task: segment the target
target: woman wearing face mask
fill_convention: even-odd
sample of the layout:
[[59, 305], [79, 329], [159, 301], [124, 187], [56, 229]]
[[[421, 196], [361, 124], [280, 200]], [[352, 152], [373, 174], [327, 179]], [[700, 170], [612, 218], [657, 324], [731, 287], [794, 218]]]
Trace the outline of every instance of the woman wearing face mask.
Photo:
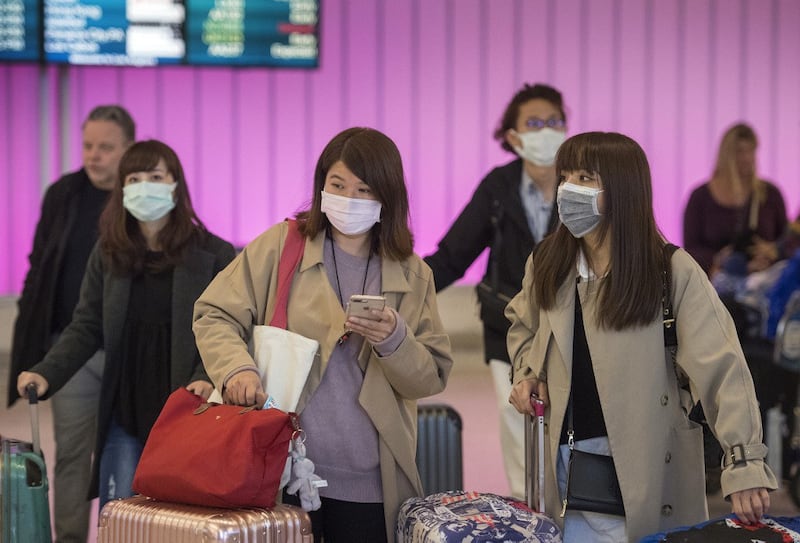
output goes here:
[[507, 402], [511, 384], [509, 359], [505, 342], [509, 323], [503, 314], [505, 303], [520, 290], [526, 260], [534, 246], [553, 230], [558, 221], [554, 206], [556, 183], [554, 160], [559, 146], [565, 139], [566, 119], [561, 92], [542, 83], [531, 86], [526, 84], [512, 97], [493, 136], [505, 151], [518, 155], [517, 159], [495, 168], [483, 179], [468, 203], [439, 244], [436, 252], [424, 259], [433, 270], [437, 291], [442, 290], [460, 278], [486, 248], [490, 249], [487, 269], [478, 292], [484, 332], [485, 359], [491, 369], [500, 417], [500, 433], [505, 469], [512, 496], [524, 498], [524, 419]]
[[111, 499], [132, 496], [131, 482], [145, 440], [168, 395], [180, 385], [206, 398], [213, 389], [198, 355], [191, 327], [192, 306], [216, 273], [231, 261], [236, 253], [232, 245], [208, 232], [193, 210], [182, 166], [173, 150], [160, 141], [150, 140], [133, 144], [120, 159], [119, 178], [123, 183], [114, 188], [100, 220], [99, 240], [88, 261], [73, 319], [41, 362], [19, 376], [16, 387], [22, 396], [31, 383], [45, 399], [61, 388], [99, 347], [106, 351], [106, 364], [98, 413], [98, 429], [93, 469], [93, 497], [100, 496], [100, 508]]
[[[292, 280], [287, 309], [289, 330], [319, 341], [319, 350], [297, 407], [306, 437], [307, 454], [328, 486], [319, 489], [322, 506], [311, 514], [315, 541], [392, 542], [399, 505], [408, 497], [423, 495], [415, 460], [416, 400], [443, 391], [452, 365], [449, 341], [438, 314], [433, 278], [429, 269], [413, 251], [413, 240], [408, 225], [408, 201], [400, 155], [394, 143], [382, 133], [368, 128], [350, 128], [335, 136], [324, 149], [316, 165], [311, 206], [296, 216], [296, 222], [280, 222], [255, 239], [210, 285], [196, 303], [194, 330], [206, 369], [227, 402], [242, 405], [263, 405], [266, 399], [259, 375], [247, 348], [253, 325], [265, 324], [272, 315], [275, 304], [279, 260], [289, 228], [297, 228], [305, 241], [303, 256]], [[345, 309], [351, 294], [384, 295], [386, 302], [383, 310], [372, 310], [367, 317], [346, 317]], [[301, 504], [295, 496], [284, 494], [284, 502]]]
[[[651, 180], [647, 159], [638, 144], [622, 134], [592, 132], [568, 138], [558, 152], [557, 167], [560, 182], [556, 206], [563, 224], [540, 245], [528, 261], [522, 288], [505, 311], [512, 323], [507, 341], [515, 369], [515, 381], [509, 401], [522, 413], [531, 413], [532, 394], [540, 397], [547, 407], [545, 421], [549, 428], [545, 438], [546, 511], [564, 525], [564, 542], [635, 542], [645, 535], [707, 519], [701, 427], [690, 421], [680, 399], [677, 373], [688, 375], [694, 400], [700, 399], [726, 453], [721, 485], [734, 513], [747, 524], [756, 522], [769, 508], [768, 489], [776, 489], [776, 479], [764, 461], [761, 423], [752, 381], [731, 319], [699, 265], [680, 248], [670, 257], [653, 216]], [[568, 499], [562, 515], [567, 479], [577, 473], [570, 470], [571, 447], [610, 458], [625, 514], [615, 515], [588, 511]], [[665, 284], [669, 284], [674, 321], [664, 321], [662, 298]], [[665, 353], [666, 330], [677, 331], [677, 358]], [[668, 269], [672, 280], [663, 279]]]

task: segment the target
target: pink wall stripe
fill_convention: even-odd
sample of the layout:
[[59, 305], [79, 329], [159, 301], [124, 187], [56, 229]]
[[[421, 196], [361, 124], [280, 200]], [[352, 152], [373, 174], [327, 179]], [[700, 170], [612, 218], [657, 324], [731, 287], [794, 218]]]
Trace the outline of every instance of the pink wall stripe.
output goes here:
[[[0, 66], [0, 119], [7, 133], [0, 147], [0, 183], [7, 202], [0, 204], [0, 247], [7, 256], [0, 266], [0, 293], [19, 293], [44, 188], [41, 179], [52, 180], [80, 164], [80, 127], [85, 116], [95, 105], [118, 102], [130, 109], [138, 124], [140, 138], [160, 138], [175, 148], [182, 160], [198, 213], [212, 231], [242, 246], [272, 224], [307, 205], [315, 161], [332, 135], [351, 125], [373, 125], [394, 139], [402, 153], [410, 191], [412, 220], [419, 254], [430, 253], [472, 194], [481, 178], [493, 167], [513, 158], [490, 137], [509, 98], [523, 83], [548, 82], [564, 92], [571, 134], [592, 130], [618, 130], [638, 140], [648, 153], [653, 171], [657, 219], [667, 238], [680, 243], [682, 209], [690, 191], [710, 175], [721, 132], [740, 119], [754, 125], [761, 139], [760, 171], [781, 186], [792, 218], [800, 211], [797, 158], [800, 154], [800, 75], [800, 4], [794, 0], [409, 0], [405, 2], [374, 2], [370, 0], [324, 0], [321, 13], [321, 58], [318, 70], [168, 67], [148, 68], [75, 67], [14, 64]], [[468, 273], [464, 281], [475, 282], [486, 263], [481, 259]], [[62, 155], [61, 133], [68, 134], [66, 154]]]

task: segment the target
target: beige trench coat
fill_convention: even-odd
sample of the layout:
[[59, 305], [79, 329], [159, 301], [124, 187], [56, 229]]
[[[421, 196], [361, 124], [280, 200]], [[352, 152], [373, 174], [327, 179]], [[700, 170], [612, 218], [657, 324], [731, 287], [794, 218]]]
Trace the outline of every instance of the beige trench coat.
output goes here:
[[[619, 331], [599, 329], [596, 317], [596, 281], [582, 281], [578, 286], [585, 323], [586, 335], [607, 430], [626, 510], [627, 534], [632, 543], [651, 533], [704, 521], [708, 516], [705, 494], [701, 427], [689, 420], [680, 403], [675, 371], [665, 355], [662, 320], [658, 319], [647, 326]], [[701, 268], [684, 250], [677, 250], [672, 259], [672, 292], [678, 335], [677, 364], [688, 374], [696, 398], [702, 401], [708, 419], [726, 452], [732, 446], [762, 443], [761, 420], [751, 378], [731, 318]], [[529, 257], [522, 289], [505, 310], [512, 323], [507, 342], [515, 370], [515, 382], [536, 374], [547, 381], [551, 405], [546, 414], [546, 511], [559, 522], [560, 505], [556, 483], [556, 454], [570, 390], [573, 336], [576, 272], [566, 279], [557, 294], [556, 308], [546, 311], [539, 309], [532, 293], [533, 264]], [[721, 482], [724, 495], [753, 487], [777, 488], [775, 477], [762, 459], [724, 469]]]
[[[395, 522], [400, 505], [406, 498], [422, 495], [422, 486], [415, 463], [416, 445], [416, 400], [441, 392], [445, 387], [452, 363], [449, 339], [440, 321], [432, 273], [420, 258], [415, 255], [402, 262], [382, 258], [382, 292], [388, 304], [403, 317], [407, 326], [406, 337], [394, 354], [380, 358], [365, 341], [358, 362], [365, 373], [359, 400], [379, 433], [381, 470], [388, 541], [394, 542]], [[247, 350], [252, 325], [267, 323], [274, 310], [279, 258], [287, 233], [287, 223], [283, 222], [271, 228], [250, 243], [236, 259], [220, 273], [196, 302], [193, 327], [204, 365], [215, 386], [221, 388], [227, 377], [244, 367], [253, 367], [254, 363]], [[319, 384], [332, 351], [344, 329], [345, 314], [326, 274], [323, 264], [324, 232], [312, 240], [306, 240], [304, 255], [293, 281], [287, 311], [289, 329], [320, 342], [319, 353], [296, 410], [300, 413]]]

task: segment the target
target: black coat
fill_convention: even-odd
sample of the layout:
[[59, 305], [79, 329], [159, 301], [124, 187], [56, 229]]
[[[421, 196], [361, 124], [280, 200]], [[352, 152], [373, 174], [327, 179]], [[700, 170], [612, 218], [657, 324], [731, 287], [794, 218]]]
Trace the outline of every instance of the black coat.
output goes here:
[[28, 369], [43, 358], [50, 344], [53, 327], [53, 317], [59, 271], [63, 263], [65, 247], [72, 232], [78, 210], [81, 190], [91, 181], [82, 169], [65, 175], [49, 187], [43, 200], [40, 218], [36, 228], [32, 250], [29, 256], [30, 265], [18, 303], [18, 315], [14, 326], [8, 386], [8, 407], [18, 399], [16, 383], [19, 373]]
[[[112, 411], [119, 388], [121, 375], [121, 349], [127, 315], [132, 278], [112, 274], [106, 266], [98, 243], [89, 259], [81, 288], [80, 298], [70, 323], [41, 362], [30, 369], [46, 378], [50, 387], [42, 398], [46, 399], [59, 390], [101, 346], [105, 351], [105, 366], [98, 409], [96, 449], [93, 464], [92, 498], [97, 496], [99, 461], [112, 418]], [[172, 279], [171, 358], [171, 389], [173, 390], [197, 380], [210, 381], [200, 360], [192, 330], [193, 304], [216, 274], [234, 259], [235, 251], [231, 244], [213, 235], [209, 235], [202, 243], [190, 246], [182, 262], [175, 266]]]
[[[496, 264], [498, 289], [507, 296], [513, 297], [521, 288], [526, 262], [535, 244], [519, 193], [522, 176], [522, 160], [518, 159], [493, 169], [481, 182], [468, 203], [439, 244], [436, 252], [424, 259], [433, 270], [437, 292], [459, 279], [485, 249], [490, 248], [489, 262], [483, 280], [490, 283], [490, 269]], [[510, 324], [500, 312], [481, 305], [481, 317], [484, 327], [484, 346], [486, 360], [495, 359], [509, 361], [506, 343], [506, 333]], [[553, 231], [559, 221], [555, 199], [548, 226], [548, 233]], [[493, 222], [497, 222], [500, 243], [494, 244], [495, 232]]]

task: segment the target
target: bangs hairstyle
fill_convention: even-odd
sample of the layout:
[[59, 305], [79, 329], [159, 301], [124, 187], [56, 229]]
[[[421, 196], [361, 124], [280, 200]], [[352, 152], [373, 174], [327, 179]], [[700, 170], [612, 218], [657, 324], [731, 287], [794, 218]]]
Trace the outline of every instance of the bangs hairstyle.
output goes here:
[[[651, 175], [645, 153], [637, 143], [629, 137], [616, 133], [590, 132], [568, 138], [560, 147], [555, 161], [559, 180], [564, 172], [583, 170], [600, 176], [606, 210], [597, 231], [600, 244], [610, 236], [610, 257], [609, 272], [598, 291], [597, 320], [603, 327], [616, 330], [650, 323], [660, 314], [662, 289], [663, 255], [663, 238], [656, 225], [653, 213]], [[534, 294], [544, 310], [555, 307], [557, 291], [573, 270], [582, 241], [573, 237], [564, 225], [560, 224], [556, 232], [541, 242], [534, 254]]]
[[550, 102], [553, 106], [559, 110], [562, 119], [566, 124], [567, 118], [564, 110], [562, 94], [556, 88], [546, 85], [538, 83], [532, 86], [526, 83], [515, 95], [507, 106], [493, 135], [494, 139], [501, 143], [501, 148], [511, 153], [515, 153], [514, 149], [509, 145], [505, 138], [506, 132], [510, 129], [515, 129], [516, 127], [520, 109], [523, 104], [534, 99], [542, 99]]
[[163, 270], [180, 263], [189, 244], [207, 235], [207, 229], [196, 215], [192, 205], [183, 169], [177, 155], [168, 145], [156, 140], [148, 140], [133, 144], [121, 157], [118, 172], [119, 181], [114, 187], [108, 202], [100, 218], [100, 246], [113, 271], [118, 274], [136, 274], [143, 270], [147, 248], [146, 241], [139, 228], [139, 221], [123, 207], [123, 186], [126, 177], [132, 173], [152, 171], [162, 159], [176, 184], [174, 193], [175, 207], [169, 214], [169, 220], [158, 234], [158, 241], [164, 256], [152, 267], [152, 271]]
[[354, 127], [345, 130], [334, 137], [326, 146], [316, 164], [311, 207], [297, 215], [300, 232], [309, 239], [331, 226], [326, 216], [321, 210], [321, 193], [324, 189], [327, 173], [336, 162], [340, 161], [356, 176], [369, 186], [374, 196], [381, 204], [380, 222], [376, 223], [371, 230], [374, 251], [382, 256], [395, 260], [404, 260], [413, 254], [413, 237], [408, 225], [409, 215], [408, 197], [400, 153], [393, 141], [381, 132], [370, 128]]

